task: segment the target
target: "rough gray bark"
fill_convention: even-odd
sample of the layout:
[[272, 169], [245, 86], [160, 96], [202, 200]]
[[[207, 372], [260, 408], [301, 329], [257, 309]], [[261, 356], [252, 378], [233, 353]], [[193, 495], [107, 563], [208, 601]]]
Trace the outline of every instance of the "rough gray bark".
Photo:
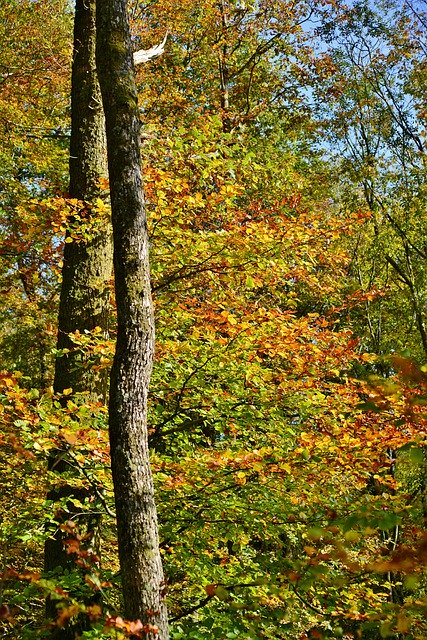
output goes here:
[[165, 601], [165, 587], [158, 540], [157, 519], [152, 476], [149, 461], [147, 422], [147, 399], [154, 347], [154, 321], [150, 287], [147, 228], [140, 162], [140, 126], [126, 0], [97, 0], [97, 66], [105, 111], [114, 245], [114, 263], [117, 309], [117, 343], [110, 384], [109, 417], [111, 457], [117, 517], [119, 553], [125, 617], [131, 620], [140, 619], [144, 626], [143, 637], [150, 640], [166, 640], [168, 636], [167, 611]]
[[[74, 392], [88, 391], [93, 399], [104, 398], [108, 376], [96, 374], [85, 362], [82, 354], [74, 351], [74, 345], [68, 334], [77, 330], [83, 332], [99, 326], [107, 333], [110, 308], [110, 297], [109, 284], [112, 274], [112, 236], [110, 223], [106, 221], [105, 228], [93, 234], [89, 241], [65, 243], [58, 325], [58, 349], [71, 349], [69, 354], [56, 358], [54, 385], [54, 391], [60, 395], [65, 388], [72, 388]], [[97, 78], [95, 55], [96, 35], [95, 30], [96, 0], [76, 0], [71, 98], [70, 178], [69, 191], [71, 197], [84, 202], [83, 210], [79, 212], [85, 219], [85, 224], [90, 223], [90, 204], [100, 193], [99, 180], [107, 175], [106, 138], [101, 95]], [[67, 497], [83, 500], [88, 497], [86, 490], [77, 488], [60, 480], [60, 474], [70, 470], [69, 461], [63, 451], [54, 450], [49, 455], [49, 470], [58, 474], [58, 485], [52, 487], [47, 496], [49, 500], [58, 501]], [[59, 568], [71, 570], [75, 568], [73, 557], [67, 554], [64, 548], [63, 540], [66, 535], [58, 529], [50, 532], [45, 544], [44, 570], [51, 573]], [[76, 628], [70, 626], [65, 628], [53, 628], [52, 635], [56, 638], [67, 640], [75, 637]], [[48, 618], [56, 618], [58, 603], [47, 599], [46, 612]], [[80, 516], [79, 521], [82, 528], [90, 526], [86, 516]], [[66, 521], [71, 515], [65, 510], [57, 516]]]

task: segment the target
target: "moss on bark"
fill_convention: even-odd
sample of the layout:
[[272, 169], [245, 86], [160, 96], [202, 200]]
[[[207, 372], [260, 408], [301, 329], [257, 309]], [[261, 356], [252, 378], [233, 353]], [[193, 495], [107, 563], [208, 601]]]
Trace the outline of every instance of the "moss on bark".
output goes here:
[[146, 218], [140, 160], [140, 126], [129, 29], [125, 0], [97, 0], [97, 66], [105, 110], [114, 244], [114, 263], [117, 310], [117, 345], [111, 376], [109, 406], [110, 446], [118, 528], [118, 536], [125, 618], [139, 619], [146, 625], [143, 637], [147, 640], [168, 640], [168, 627], [162, 564], [159, 547], [154, 489], [149, 460], [147, 417], [147, 400], [154, 348], [154, 318], [151, 296]]

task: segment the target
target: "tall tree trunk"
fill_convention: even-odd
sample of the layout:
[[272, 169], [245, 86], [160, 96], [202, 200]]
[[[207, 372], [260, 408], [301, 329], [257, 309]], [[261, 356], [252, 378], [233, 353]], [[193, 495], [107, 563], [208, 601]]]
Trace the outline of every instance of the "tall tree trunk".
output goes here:
[[[58, 327], [58, 349], [70, 349], [69, 353], [56, 359], [54, 387], [55, 392], [60, 393], [66, 388], [72, 388], [74, 392], [89, 391], [93, 397], [106, 398], [107, 377], [94, 372], [84, 361], [81, 353], [75, 349], [69, 334], [75, 331], [93, 330], [97, 325], [108, 333], [109, 301], [109, 283], [112, 273], [112, 241], [110, 224], [107, 220], [101, 233], [94, 228], [90, 240], [65, 243]], [[99, 182], [101, 178], [107, 176], [107, 157], [104, 120], [101, 95], [96, 70], [95, 52], [96, 38], [95, 24], [96, 0], [76, 0], [71, 98], [70, 186], [69, 195], [90, 205], [101, 193]], [[91, 207], [85, 207], [81, 213], [86, 224], [91, 222]]]
[[118, 323], [116, 351], [111, 374], [109, 405], [110, 446], [117, 518], [119, 553], [124, 601], [124, 615], [131, 620], [139, 619], [144, 624], [143, 635], [148, 640], [166, 640], [168, 636], [167, 614], [163, 573], [158, 541], [157, 518], [152, 477], [149, 461], [147, 422], [147, 399], [154, 347], [154, 321], [151, 297], [146, 219], [140, 160], [140, 126], [126, 0], [97, 0], [97, 66], [105, 111], [114, 244], [114, 265]]
[[[104, 229], [93, 234], [90, 240], [65, 243], [58, 325], [58, 349], [70, 349], [69, 353], [56, 358], [54, 385], [54, 391], [60, 395], [65, 388], [72, 388], [74, 392], [89, 391], [91, 399], [105, 398], [107, 380], [105, 374], [100, 376], [84, 360], [84, 356], [74, 349], [74, 345], [69, 336], [69, 332], [91, 330], [99, 325], [107, 335], [110, 306], [109, 284], [112, 274], [112, 235], [110, 222], [106, 221]], [[95, 30], [96, 0], [76, 0], [71, 98], [70, 176], [69, 192], [71, 197], [83, 202], [83, 209], [79, 212], [86, 224], [90, 223], [91, 210], [89, 205], [101, 192], [99, 180], [107, 175], [107, 163], [105, 129], [100, 89], [97, 77], [95, 56], [96, 36]], [[59, 569], [73, 569], [75, 565], [72, 557], [66, 553], [63, 543], [64, 535], [58, 528], [46, 539], [44, 565], [45, 571], [49, 572]], [[46, 497], [50, 500], [58, 501], [66, 497], [84, 500], [88, 493], [65, 483], [58, 474], [58, 486], [53, 486]], [[49, 470], [61, 474], [71, 468], [65, 451], [53, 450], [49, 458]], [[56, 629], [54, 635], [62, 639], [73, 638], [75, 634], [72, 626], [64, 629]], [[45, 612], [49, 618], [56, 618], [56, 603], [48, 599]], [[71, 514], [58, 511], [58, 519], [67, 520]], [[88, 524], [84, 516], [79, 519], [82, 527]], [[71, 225], [77, 224], [76, 220], [70, 220]]]

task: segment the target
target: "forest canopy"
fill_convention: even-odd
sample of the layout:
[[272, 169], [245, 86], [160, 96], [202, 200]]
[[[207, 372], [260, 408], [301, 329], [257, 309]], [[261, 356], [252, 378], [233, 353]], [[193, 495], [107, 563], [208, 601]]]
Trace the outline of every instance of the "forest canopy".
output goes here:
[[[426, 639], [427, 453], [427, 173], [427, 2], [423, 0], [275, 0], [127, 1], [130, 32], [123, 12], [123, 43], [111, 29], [115, 7], [127, 9], [124, 0], [40, 0], [3, 0], [0, 21], [0, 515], [0, 627], [3, 638], [190, 640]], [[118, 443], [126, 401], [136, 406], [136, 434], [144, 430], [142, 459]], [[116, 489], [128, 463], [127, 487], [142, 468], [143, 498]], [[161, 44], [159, 54], [134, 68], [132, 54]], [[128, 510], [147, 516], [138, 532], [126, 519]], [[134, 560], [140, 549], [149, 579], [142, 579]], [[132, 601], [140, 587], [144, 608]], [[128, 533], [135, 547], [122, 547]]]

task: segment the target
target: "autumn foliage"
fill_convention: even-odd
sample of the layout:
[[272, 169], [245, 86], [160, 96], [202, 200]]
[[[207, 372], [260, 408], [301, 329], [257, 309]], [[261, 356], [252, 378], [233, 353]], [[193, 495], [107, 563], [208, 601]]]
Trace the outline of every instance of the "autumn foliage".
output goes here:
[[[381, 3], [299, 2], [205, 2], [130, 4], [135, 48], [151, 46], [169, 32], [165, 55], [138, 69], [145, 190], [151, 248], [151, 278], [156, 318], [155, 363], [150, 391], [149, 431], [172, 639], [223, 639], [426, 638], [426, 451], [427, 364], [423, 343], [425, 280], [425, 76], [424, 3], [396, 3], [388, 27], [381, 21]], [[4, 142], [0, 155], [0, 284], [1, 288], [0, 461], [0, 624], [7, 638], [43, 638], [82, 619], [79, 638], [141, 637], [156, 630], [139, 621], [123, 619], [105, 405], [69, 388], [59, 397], [52, 390], [58, 300], [63, 242], [85, 242], [108, 218], [108, 181], [100, 185], [102, 197], [89, 204], [70, 199], [66, 191], [68, 77], [71, 45], [69, 5], [55, 0], [7, 2], [0, 18], [0, 131]], [[110, 368], [115, 327], [112, 321], [108, 340], [100, 329], [73, 334], [73, 345], [97, 371]], [[67, 552], [75, 561], [75, 570], [48, 575], [41, 570], [46, 524], [62, 527]], [[61, 452], [71, 466], [60, 481], [75, 488], [59, 505], [45, 497], [54, 478], [46, 463], [52, 449]], [[58, 602], [57, 622], [45, 622], [44, 598]], [[370, 48], [367, 55], [354, 59], [357, 46]]]

